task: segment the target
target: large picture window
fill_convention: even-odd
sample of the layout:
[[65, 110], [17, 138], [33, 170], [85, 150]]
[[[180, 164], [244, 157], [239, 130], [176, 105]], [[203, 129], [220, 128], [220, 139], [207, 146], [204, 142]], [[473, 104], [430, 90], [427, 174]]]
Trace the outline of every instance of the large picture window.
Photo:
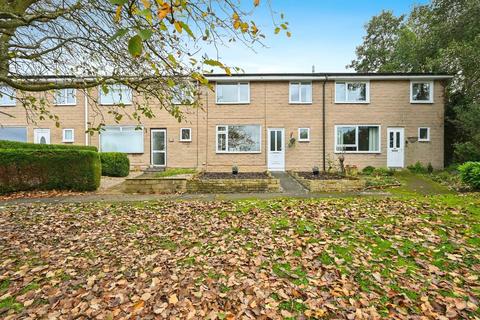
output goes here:
[[106, 87], [108, 92], [104, 92], [104, 88], [100, 88], [100, 104], [104, 105], [127, 104], [132, 104], [132, 89], [127, 86], [119, 84], [114, 85], [110, 85]]
[[433, 103], [433, 82], [429, 81], [412, 81], [411, 84], [410, 93], [411, 103]]
[[216, 149], [217, 153], [257, 153], [261, 152], [261, 125], [221, 125], [217, 127], [217, 138]]
[[347, 125], [345, 126], [335, 126], [335, 151], [338, 152], [380, 152], [380, 126], [354, 125]]
[[305, 104], [312, 103], [312, 83], [310, 82], [291, 82], [289, 88], [289, 103], [298, 104]]
[[136, 153], [144, 153], [144, 137], [143, 128], [138, 128], [134, 126], [113, 126], [111, 127], [105, 127], [103, 131], [101, 131], [100, 136], [100, 148], [102, 152], [113, 152]]
[[369, 82], [359, 82], [357, 81], [353, 82], [339, 81], [335, 83], [335, 103], [368, 103], [370, 98], [369, 97]]
[[231, 83], [216, 83], [216, 104], [233, 104], [250, 103], [250, 88], [248, 82], [235, 82]]
[[15, 95], [16, 93], [14, 88], [7, 86], [1, 86], [0, 89], [0, 106], [15, 106], [16, 104], [16, 100]]
[[7, 140], [12, 141], [27, 142], [27, 128], [25, 127], [1, 127], [0, 125], [0, 140]]

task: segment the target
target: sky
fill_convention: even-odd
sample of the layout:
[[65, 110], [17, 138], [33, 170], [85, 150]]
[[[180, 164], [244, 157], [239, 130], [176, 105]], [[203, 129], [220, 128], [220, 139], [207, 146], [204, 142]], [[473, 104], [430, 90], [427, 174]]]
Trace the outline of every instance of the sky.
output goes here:
[[311, 72], [314, 64], [316, 72], [337, 72], [354, 71], [345, 68], [355, 57], [355, 48], [362, 43], [362, 38], [365, 34], [364, 26], [372, 16], [379, 14], [383, 10], [392, 10], [397, 15], [409, 13], [414, 6], [429, 3], [424, 0], [279, 0], [271, 0], [271, 6], [276, 13], [285, 13], [285, 20], [289, 22], [292, 35], [290, 39], [283, 33], [274, 36], [271, 14], [266, 5], [267, 0], [263, 0], [260, 7], [254, 11], [252, 18], [261, 28], [267, 37], [264, 43], [267, 47], [256, 47], [255, 52], [240, 44], [236, 44], [227, 48], [221, 48], [219, 57], [221, 61], [229, 65], [241, 67], [246, 73], [293, 72]]

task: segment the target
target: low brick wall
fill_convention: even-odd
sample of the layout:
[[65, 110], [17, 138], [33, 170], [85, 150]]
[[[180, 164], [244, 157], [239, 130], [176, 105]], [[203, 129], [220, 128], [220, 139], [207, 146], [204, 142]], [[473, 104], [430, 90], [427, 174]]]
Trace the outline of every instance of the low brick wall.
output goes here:
[[187, 186], [187, 192], [192, 193], [245, 193], [268, 192], [280, 192], [280, 181], [270, 176], [269, 178], [261, 179], [202, 179], [198, 177], [188, 181]]
[[148, 178], [138, 178], [126, 179], [123, 192], [128, 193], [155, 194], [180, 193], [185, 193], [187, 190], [187, 183], [188, 179], [184, 177], [180, 178], [170, 177], [161, 178], [147, 177]]
[[289, 172], [296, 180], [311, 192], [346, 192], [362, 190], [366, 187], [366, 181], [359, 179], [344, 179], [322, 180], [316, 180], [306, 179], [300, 176], [294, 172]]

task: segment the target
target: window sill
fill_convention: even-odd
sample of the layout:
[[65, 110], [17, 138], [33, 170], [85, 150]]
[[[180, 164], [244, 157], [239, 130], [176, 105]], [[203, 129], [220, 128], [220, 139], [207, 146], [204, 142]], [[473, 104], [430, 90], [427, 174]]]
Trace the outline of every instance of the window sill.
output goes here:
[[433, 101], [412, 101], [411, 99], [410, 104], [432, 104], [435, 102]]
[[292, 105], [311, 105], [314, 103], [310, 102], [295, 102], [289, 101], [289, 104]]
[[100, 103], [101, 106], [115, 106], [122, 105], [129, 106], [134, 104], [131, 102], [127, 102], [129, 103]]
[[71, 141], [63, 140], [62, 142], [67, 144], [71, 144], [75, 142], [73, 140]]
[[16, 103], [15, 105], [11, 104], [13, 105], [0, 105], [0, 107], [16, 107]]
[[335, 104], [369, 104], [370, 102], [371, 101], [359, 102], [347, 102], [335, 101]]
[[334, 151], [335, 154], [343, 154], [341, 153], [350, 154], [380, 154], [383, 152], [379, 151]]
[[310, 142], [310, 139], [306, 140], [300, 140], [299, 138], [298, 142]]
[[75, 106], [78, 104], [76, 103], [72, 104], [54, 104], [55, 107], [64, 107], [62, 106], [70, 107]]
[[184, 142], [189, 143], [187, 142], [192, 142], [191, 138], [190, 140], [181, 140], [180, 138], [179, 142]]
[[260, 154], [263, 152], [259, 151], [251, 151], [243, 152], [239, 151], [241, 152], [236, 152], [216, 151], [216, 154]]
[[217, 105], [249, 105], [250, 103], [250, 101], [245, 101], [247, 102], [216, 102]]
[[418, 139], [418, 142], [427, 143], [431, 141], [429, 140], [422, 140]]

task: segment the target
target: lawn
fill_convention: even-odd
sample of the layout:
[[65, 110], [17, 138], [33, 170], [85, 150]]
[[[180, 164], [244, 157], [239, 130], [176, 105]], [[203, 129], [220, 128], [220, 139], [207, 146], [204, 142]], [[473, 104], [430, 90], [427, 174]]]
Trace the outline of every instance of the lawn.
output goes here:
[[247, 200], [235, 202], [151, 202], [104, 204], [43, 204], [5, 207], [0, 212], [0, 318], [48, 317], [69, 318], [145, 318], [147, 314], [163, 318], [194, 319], [254, 319], [258, 318], [297, 319], [347, 318], [352, 319], [399, 318], [415, 315], [431, 318], [480, 318], [478, 298], [480, 294], [480, 196], [445, 195], [425, 198], [379, 199], [364, 198], [319, 200]]

